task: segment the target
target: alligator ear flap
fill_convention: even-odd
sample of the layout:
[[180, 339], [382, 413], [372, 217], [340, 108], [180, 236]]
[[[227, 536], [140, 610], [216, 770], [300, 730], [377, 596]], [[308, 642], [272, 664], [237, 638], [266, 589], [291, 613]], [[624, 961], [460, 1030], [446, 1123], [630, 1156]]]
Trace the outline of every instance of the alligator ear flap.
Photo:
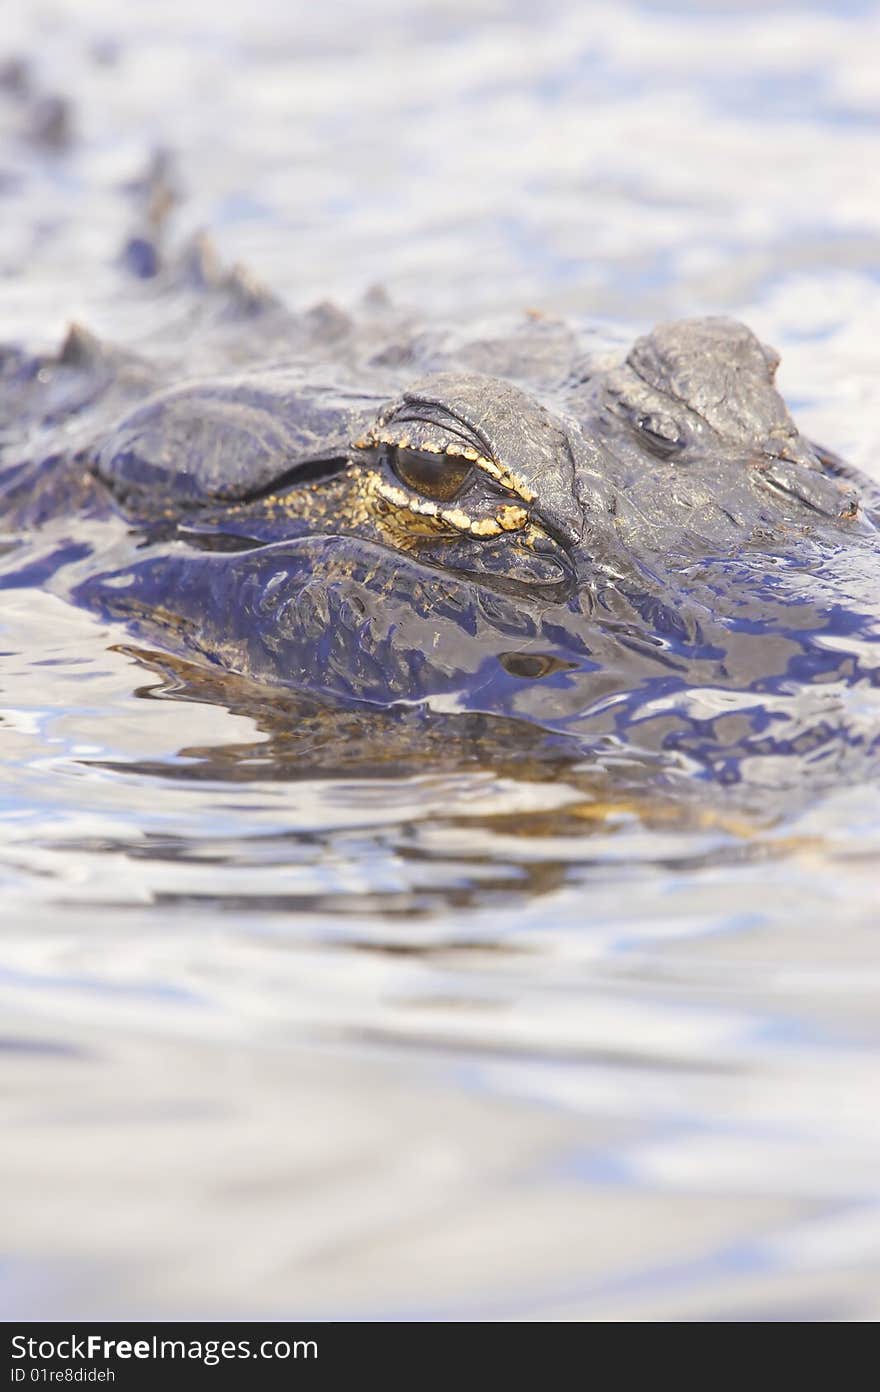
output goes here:
[[241, 501], [252, 502], [262, 497], [291, 490], [311, 483], [323, 481], [343, 472], [351, 461], [352, 452], [347, 438], [341, 437], [337, 440], [327, 442], [325, 447], [318, 451], [300, 455], [267, 483], [243, 495]]

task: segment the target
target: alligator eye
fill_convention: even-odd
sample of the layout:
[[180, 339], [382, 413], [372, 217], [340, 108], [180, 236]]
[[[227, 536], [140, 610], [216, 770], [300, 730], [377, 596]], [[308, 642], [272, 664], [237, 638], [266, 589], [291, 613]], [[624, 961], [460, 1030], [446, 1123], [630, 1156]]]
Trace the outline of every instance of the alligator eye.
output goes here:
[[661, 415], [641, 415], [635, 421], [636, 429], [645, 442], [657, 452], [664, 454], [670, 454], [683, 446], [684, 442], [674, 421], [669, 417]]
[[474, 472], [473, 466], [469, 461], [453, 455], [395, 447], [388, 451], [390, 465], [400, 480], [410, 488], [432, 500], [439, 502], [449, 502], [457, 496]]

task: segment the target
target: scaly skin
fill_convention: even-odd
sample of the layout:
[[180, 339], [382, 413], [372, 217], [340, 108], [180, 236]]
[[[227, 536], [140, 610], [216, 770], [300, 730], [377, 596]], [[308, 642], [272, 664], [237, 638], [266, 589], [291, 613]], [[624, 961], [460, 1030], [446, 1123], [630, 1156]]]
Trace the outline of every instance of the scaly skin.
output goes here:
[[847, 778], [875, 752], [849, 692], [878, 683], [878, 555], [873, 486], [800, 436], [773, 382], [777, 358], [743, 326], [722, 319], [663, 324], [624, 354], [591, 356], [566, 326], [533, 320], [498, 338], [465, 343], [418, 333], [379, 305], [364, 324], [340, 323], [329, 310], [297, 319], [267, 304], [235, 338], [217, 328], [196, 380], [181, 382], [180, 362], [140, 359], [106, 349], [81, 330], [72, 331], [58, 355], [38, 360], [7, 352], [0, 377], [0, 427], [4, 432], [2, 504], [7, 534], [24, 540], [6, 555], [3, 585], [41, 582], [182, 657], [203, 659], [256, 680], [355, 703], [425, 702], [445, 711], [481, 711], [529, 721], [594, 752], [631, 747], [724, 782], [765, 776], [780, 756], [832, 779]]

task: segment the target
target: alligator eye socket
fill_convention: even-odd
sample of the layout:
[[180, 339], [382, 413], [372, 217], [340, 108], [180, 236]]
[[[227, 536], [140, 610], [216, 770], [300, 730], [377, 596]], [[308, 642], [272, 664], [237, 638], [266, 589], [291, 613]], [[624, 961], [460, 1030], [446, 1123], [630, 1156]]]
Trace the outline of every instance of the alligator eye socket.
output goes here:
[[669, 454], [681, 448], [684, 442], [674, 421], [669, 417], [658, 415], [642, 415], [635, 420], [636, 429], [649, 446], [659, 453]]
[[389, 450], [390, 463], [394, 471], [403, 483], [415, 491], [436, 502], [449, 502], [457, 496], [474, 472], [473, 466], [470, 462], [453, 455], [395, 447]]

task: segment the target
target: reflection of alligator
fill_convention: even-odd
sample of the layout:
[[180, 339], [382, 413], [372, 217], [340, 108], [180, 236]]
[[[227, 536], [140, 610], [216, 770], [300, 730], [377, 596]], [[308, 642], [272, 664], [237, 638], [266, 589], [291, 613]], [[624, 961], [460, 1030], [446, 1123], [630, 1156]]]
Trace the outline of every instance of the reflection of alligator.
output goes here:
[[635, 741], [734, 778], [746, 753], [820, 759], [871, 741], [864, 710], [848, 693], [876, 680], [878, 564], [870, 484], [800, 436], [772, 382], [777, 358], [744, 326], [716, 318], [663, 325], [622, 354], [591, 354], [566, 326], [533, 316], [501, 335], [471, 341], [411, 329], [376, 295], [356, 325], [330, 305], [290, 317], [240, 274], [220, 276], [197, 247], [187, 270], [207, 284], [210, 322], [179, 330], [192, 378], [187, 381], [165, 338], [162, 362], [111, 350], [74, 328], [57, 355], [35, 359], [9, 349], [2, 360], [3, 513], [9, 543], [2, 584], [43, 583], [183, 656], [198, 656], [254, 678], [358, 702], [429, 701], [435, 709], [485, 711], [519, 717], [610, 751]]

